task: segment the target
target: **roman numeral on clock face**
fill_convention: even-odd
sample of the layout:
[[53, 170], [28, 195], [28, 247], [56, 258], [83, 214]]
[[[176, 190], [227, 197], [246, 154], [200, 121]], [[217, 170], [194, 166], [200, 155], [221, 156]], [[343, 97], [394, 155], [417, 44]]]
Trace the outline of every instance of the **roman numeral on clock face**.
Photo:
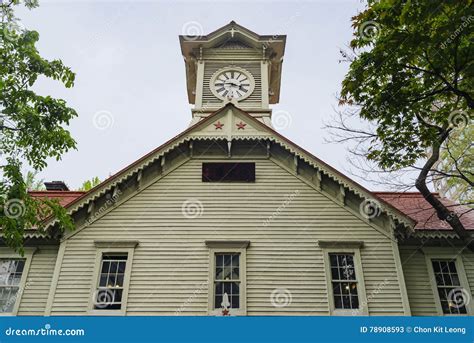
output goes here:
[[241, 98], [247, 95], [250, 90], [249, 78], [244, 72], [237, 70], [226, 70], [220, 74], [216, 77], [213, 85], [214, 91], [222, 97], [229, 97], [237, 99]]

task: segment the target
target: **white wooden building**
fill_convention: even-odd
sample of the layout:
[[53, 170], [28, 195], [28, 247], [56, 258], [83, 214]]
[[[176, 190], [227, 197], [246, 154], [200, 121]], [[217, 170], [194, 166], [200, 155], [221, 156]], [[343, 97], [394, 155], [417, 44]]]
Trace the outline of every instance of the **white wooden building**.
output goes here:
[[[32, 196], [58, 198], [74, 218], [76, 230], [61, 234], [55, 221], [48, 222], [49, 234], [43, 235], [31, 230], [27, 233], [26, 254], [21, 258], [6, 247], [0, 248], [0, 305], [3, 313], [18, 315], [407, 315], [474, 315], [472, 295], [474, 288], [474, 253], [466, 249], [451, 229], [437, 220], [429, 206], [418, 193], [377, 193], [371, 192], [281, 135], [272, 126], [272, 105], [279, 102], [281, 76], [286, 37], [277, 35], [261, 36], [232, 22], [205, 36], [179, 37], [186, 68], [186, 80], [189, 102], [194, 105], [191, 124], [187, 129], [86, 193], [70, 192], [63, 188], [42, 192], [32, 192]], [[473, 213], [462, 216], [466, 228], [474, 230]]]

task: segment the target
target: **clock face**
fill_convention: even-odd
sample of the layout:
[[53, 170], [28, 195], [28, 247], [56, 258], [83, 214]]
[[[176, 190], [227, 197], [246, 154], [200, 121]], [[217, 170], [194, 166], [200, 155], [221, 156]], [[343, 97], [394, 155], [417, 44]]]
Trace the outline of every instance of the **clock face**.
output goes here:
[[223, 71], [216, 74], [213, 78], [211, 83], [213, 92], [222, 99], [233, 99], [240, 100], [250, 95], [253, 90], [253, 79], [250, 74], [245, 71], [241, 70], [233, 69], [227, 69]]

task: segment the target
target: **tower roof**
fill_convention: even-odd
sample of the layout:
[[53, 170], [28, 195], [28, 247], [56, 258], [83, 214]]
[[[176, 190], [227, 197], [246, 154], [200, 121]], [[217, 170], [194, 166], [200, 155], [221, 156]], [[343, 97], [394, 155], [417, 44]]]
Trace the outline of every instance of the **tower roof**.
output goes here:
[[270, 104], [279, 103], [281, 71], [286, 41], [286, 35], [260, 35], [238, 24], [232, 20], [230, 23], [206, 35], [179, 35], [181, 51], [185, 61], [188, 99], [190, 103], [195, 103], [196, 73], [196, 64], [202, 57], [202, 51], [205, 49], [227, 49], [232, 50], [253, 49], [262, 53], [262, 58], [268, 59], [271, 63], [269, 79], [270, 81], [269, 87], [272, 91], [269, 98]]

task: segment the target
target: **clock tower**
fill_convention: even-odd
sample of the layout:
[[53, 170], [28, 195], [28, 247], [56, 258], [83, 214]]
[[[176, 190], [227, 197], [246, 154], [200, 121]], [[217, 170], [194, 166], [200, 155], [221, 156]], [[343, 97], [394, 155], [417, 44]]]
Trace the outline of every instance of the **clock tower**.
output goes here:
[[230, 102], [271, 127], [271, 105], [279, 102], [281, 71], [286, 39], [285, 35], [269, 35], [261, 36], [243, 27], [233, 21], [223, 27], [205, 36], [180, 36], [180, 45], [186, 68], [187, 91], [189, 103], [194, 105], [192, 112], [192, 125]]

